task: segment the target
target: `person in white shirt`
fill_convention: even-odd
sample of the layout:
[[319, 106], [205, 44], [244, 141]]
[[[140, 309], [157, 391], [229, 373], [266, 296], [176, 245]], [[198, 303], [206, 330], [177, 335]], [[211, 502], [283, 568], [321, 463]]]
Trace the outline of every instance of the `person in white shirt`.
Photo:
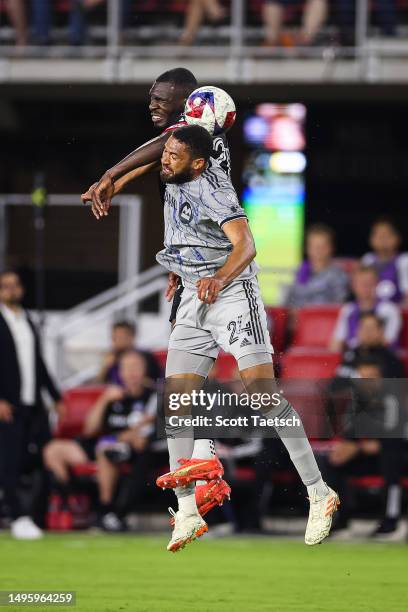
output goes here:
[[[21, 305], [24, 294], [24, 290], [18, 275], [12, 271], [6, 271], [0, 274], [0, 487], [3, 491], [3, 504], [6, 508], [11, 519], [11, 534], [18, 539], [36, 539], [42, 536], [41, 530], [36, 526], [31, 517], [24, 513], [18, 495], [18, 485], [29, 442], [33, 442], [41, 448], [48, 440], [50, 436], [48, 421], [41, 397], [42, 390], [46, 390], [55, 402], [55, 407], [60, 415], [64, 409], [61, 397], [48, 372], [42, 357], [38, 336], [33, 323]], [[32, 440], [34, 430], [36, 434]]]

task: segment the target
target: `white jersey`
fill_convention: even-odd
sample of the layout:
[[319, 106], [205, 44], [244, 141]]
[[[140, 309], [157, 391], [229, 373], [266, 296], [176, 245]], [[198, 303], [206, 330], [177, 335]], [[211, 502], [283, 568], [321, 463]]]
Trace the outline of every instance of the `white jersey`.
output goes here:
[[[233, 247], [222, 228], [226, 223], [235, 219], [246, 218], [245, 212], [241, 206], [232, 183], [218, 162], [210, 158], [206, 170], [194, 180], [181, 184], [166, 184], [164, 200], [165, 231], [164, 242], [165, 248], [157, 254], [157, 261], [169, 270], [179, 275], [185, 285], [194, 287], [199, 278], [211, 276], [224, 265]], [[243, 280], [254, 278], [259, 267], [252, 261], [237, 278]]]

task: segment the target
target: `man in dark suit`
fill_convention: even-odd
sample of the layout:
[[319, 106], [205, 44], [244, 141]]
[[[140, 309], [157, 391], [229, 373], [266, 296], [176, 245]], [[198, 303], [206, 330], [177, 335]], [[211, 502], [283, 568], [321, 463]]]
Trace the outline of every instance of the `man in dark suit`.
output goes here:
[[42, 532], [22, 508], [18, 494], [19, 479], [24, 468], [29, 445], [33, 444], [41, 449], [49, 439], [50, 433], [47, 412], [43, 405], [41, 394], [42, 390], [47, 390], [55, 403], [56, 410], [60, 413], [64, 410], [61, 397], [48, 372], [42, 356], [38, 335], [30, 318], [21, 305], [24, 294], [24, 290], [18, 275], [12, 271], [6, 271], [0, 274], [0, 487], [3, 491], [3, 501], [11, 520], [11, 534], [18, 539], [36, 539], [42, 536]]

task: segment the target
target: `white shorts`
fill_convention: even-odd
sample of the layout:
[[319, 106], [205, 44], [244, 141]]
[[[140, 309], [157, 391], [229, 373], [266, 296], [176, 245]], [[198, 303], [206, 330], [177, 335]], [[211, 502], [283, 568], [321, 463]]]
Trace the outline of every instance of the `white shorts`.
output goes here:
[[242, 357], [256, 353], [273, 353], [267, 326], [267, 319], [263, 302], [261, 298], [257, 278], [247, 280], [235, 280], [222, 290], [214, 303], [209, 305], [199, 301], [196, 290], [185, 287], [181, 297], [181, 301], [176, 314], [176, 322], [169, 340], [169, 350], [172, 349], [216, 359], [221, 348], [235, 357], [237, 361]]

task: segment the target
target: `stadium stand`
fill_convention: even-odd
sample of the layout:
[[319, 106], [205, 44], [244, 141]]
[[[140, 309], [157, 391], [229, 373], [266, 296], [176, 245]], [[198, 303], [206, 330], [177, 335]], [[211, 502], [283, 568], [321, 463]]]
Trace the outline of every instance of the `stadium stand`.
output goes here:
[[302, 308], [297, 312], [294, 337], [293, 340], [293, 347], [301, 348], [326, 349], [328, 345], [333, 332], [340, 308], [339, 306], [312, 306]]

